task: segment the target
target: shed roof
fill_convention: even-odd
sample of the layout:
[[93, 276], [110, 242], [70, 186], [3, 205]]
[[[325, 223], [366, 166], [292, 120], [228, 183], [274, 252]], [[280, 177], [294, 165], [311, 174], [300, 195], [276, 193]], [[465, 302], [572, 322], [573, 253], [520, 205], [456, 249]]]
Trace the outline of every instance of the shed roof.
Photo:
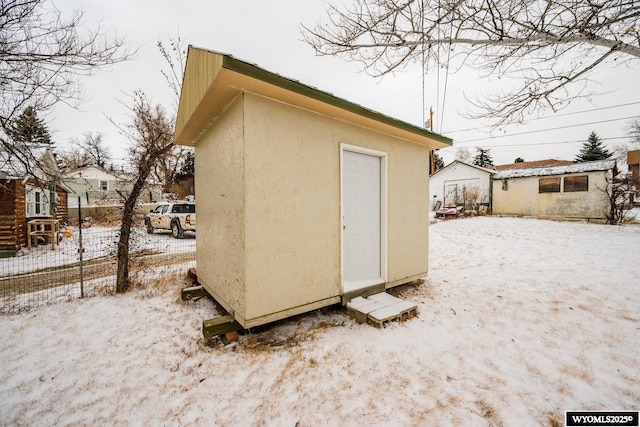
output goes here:
[[559, 166], [572, 164], [575, 162], [569, 160], [547, 159], [542, 160], [514, 163], [494, 166], [497, 171], [517, 169], [524, 169], [544, 167]]
[[615, 168], [616, 164], [616, 160], [600, 160], [598, 161], [584, 162], [567, 165], [533, 168], [523, 169], [507, 170], [499, 171], [493, 175], [493, 179], [501, 179], [540, 176], [561, 175], [575, 173], [580, 173], [611, 170]]
[[175, 140], [176, 144], [193, 146], [198, 137], [207, 127], [241, 91], [247, 91], [331, 117], [358, 125], [435, 149], [452, 145], [451, 139], [414, 125], [390, 117], [293, 80], [265, 70], [255, 65], [236, 59], [229, 55], [189, 46], [175, 130]]
[[496, 171], [492, 169], [486, 168], [458, 160], [454, 160], [454, 161], [448, 164], [448, 165], [441, 169], [435, 172], [430, 176], [434, 177], [433, 176], [442, 172], [446, 170], [456, 164], [460, 164], [466, 166], [491, 174], [495, 173]]

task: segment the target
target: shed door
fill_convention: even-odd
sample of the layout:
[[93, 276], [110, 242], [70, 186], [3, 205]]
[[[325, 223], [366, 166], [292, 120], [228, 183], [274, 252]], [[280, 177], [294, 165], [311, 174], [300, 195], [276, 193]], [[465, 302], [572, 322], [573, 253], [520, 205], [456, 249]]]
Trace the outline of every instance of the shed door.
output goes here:
[[342, 160], [342, 181], [343, 237], [343, 292], [351, 291], [384, 282], [382, 271], [382, 177], [382, 158], [379, 156], [344, 150]]

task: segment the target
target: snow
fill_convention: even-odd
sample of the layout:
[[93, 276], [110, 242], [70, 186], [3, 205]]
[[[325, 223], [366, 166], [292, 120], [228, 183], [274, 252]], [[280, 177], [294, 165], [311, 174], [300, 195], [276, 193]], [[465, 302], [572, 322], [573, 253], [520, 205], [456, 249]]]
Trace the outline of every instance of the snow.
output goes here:
[[596, 171], [603, 171], [612, 170], [616, 165], [616, 160], [600, 160], [598, 161], [584, 162], [560, 166], [553, 166], [533, 168], [523, 169], [515, 169], [505, 170], [497, 172], [493, 175], [493, 179], [501, 179], [516, 178], [534, 176], [542, 176], [561, 175], [573, 173], [582, 173]]
[[[0, 258], [0, 277], [10, 276], [27, 273], [51, 267], [58, 267], [79, 262], [80, 234], [77, 227], [65, 226], [61, 231], [61, 239], [53, 252], [50, 245], [33, 246], [31, 250], [24, 247], [19, 251], [16, 257]], [[175, 239], [171, 237], [169, 230], [157, 230], [152, 234], [147, 234], [144, 228], [133, 228], [130, 242], [132, 252], [148, 250], [167, 253], [177, 253], [195, 250], [195, 232], [185, 232], [184, 239]], [[85, 261], [115, 255], [118, 241], [119, 231], [117, 227], [94, 226], [83, 228], [82, 233], [83, 260]], [[68, 228], [71, 232], [68, 237], [65, 232]]]
[[201, 334], [201, 320], [219, 315], [219, 309], [205, 298], [192, 303], [179, 301], [180, 283], [168, 282], [156, 288], [137, 289], [121, 296], [102, 295], [53, 305], [20, 314], [0, 317], [1, 368], [0, 373], [0, 424], [5, 425], [292, 425], [433, 425], [450, 426], [518, 425], [522, 426], [563, 425], [564, 410], [640, 410], [640, 297], [638, 276], [640, 225], [613, 226], [514, 218], [480, 217], [439, 222], [430, 226], [430, 273], [423, 284], [401, 286], [392, 293], [418, 303], [418, 317], [381, 329], [355, 323], [339, 307], [320, 310], [242, 335], [238, 344], [225, 347], [218, 341], [206, 344]]

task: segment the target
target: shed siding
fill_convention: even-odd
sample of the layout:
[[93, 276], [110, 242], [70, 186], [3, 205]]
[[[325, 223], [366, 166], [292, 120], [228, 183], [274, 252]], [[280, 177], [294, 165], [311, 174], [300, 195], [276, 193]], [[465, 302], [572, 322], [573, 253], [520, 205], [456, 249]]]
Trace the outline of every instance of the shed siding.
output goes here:
[[188, 59], [184, 73], [181, 93], [179, 103], [179, 112], [176, 121], [176, 135], [180, 134], [190, 120], [194, 120], [200, 123], [204, 126], [211, 118], [200, 115], [194, 118], [194, 112], [203, 100], [213, 81], [222, 67], [223, 57], [200, 49], [189, 48], [188, 53]]
[[335, 123], [329, 118], [252, 94], [246, 93], [246, 140], [246, 219], [247, 283], [251, 284], [247, 290], [247, 319], [258, 318], [341, 294], [340, 269], [340, 193], [339, 148], [338, 141], [333, 139]]
[[199, 176], [196, 182], [196, 190], [198, 209], [197, 265], [199, 282], [232, 314], [243, 315], [245, 308], [244, 205], [244, 176], [243, 121], [243, 99], [240, 95], [234, 101], [197, 142], [195, 146], [195, 166]]
[[563, 184], [561, 184], [561, 192], [553, 193], [539, 193], [539, 179], [544, 177], [540, 176], [513, 178], [507, 180], [507, 189], [503, 190], [503, 180], [493, 180], [493, 213], [500, 214], [532, 216], [547, 218], [581, 218], [604, 219], [608, 210], [608, 201], [604, 190], [607, 186], [605, 171], [583, 173], [566, 175], [562, 177], [585, 175], [589, 175], [589, 189], [585, 192], [563, 192]]
[[2, 227], [0, 248], [7, 250], [16, 250], [26, 243], [26, 218], [25, 189], [24, 185], [18, 180], [10, 180], [0, 184], [1, 200], [0, 222]]
[[428, 254], [429, 178], [429, 152], [427, 147], [382, 134], [368, 131], [359, 127], [336, 121], [334, 125], [334, 151], [341, 142], [387, 153], [387, 266], [387, 273], [386, 277], [387, 287], [404, 283], [426, 274], [428, 270]]
[[388, 153], [387, 224], [387, 283], [399, 284], [428, 271], [428, 148], [304, 110], [247, 93], [245, 97], [246, 107], [245, 144], [247, 284], [246, 319], [252, 319], [342, 295], [341, 268], [340, 145], [346, 143]]
[[56, 218], [59, 219], [61, 224], [65, 224], [68, 223], [68, 193], [58, 186], [57, 191], [58, 200], [56, 208]]
[[0, 182], [0, 251], [14, 251], [20, 248], [20, 228], [19, 230], [16, 214], [16, 186], [22, 186], [15, 180], [8, 180]]

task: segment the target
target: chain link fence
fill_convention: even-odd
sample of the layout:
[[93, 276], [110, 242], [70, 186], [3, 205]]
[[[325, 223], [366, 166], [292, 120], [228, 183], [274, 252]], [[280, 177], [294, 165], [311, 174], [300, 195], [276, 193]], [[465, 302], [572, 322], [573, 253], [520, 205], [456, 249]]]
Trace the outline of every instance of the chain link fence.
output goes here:
[[[118, 228], [98, 227], [82, 228], [82, 234], [76, 226], [61, 230], [59, 240], [53, 250], [51, 245], [44, 242], [29, 249], [24, 248], [14, 257], [0, 259], [0, 314], [15, 313], [60, 301], [65, 301], [85, 296], [115, 293], [117, 264], [116, 256], [119, 233]], [[148, 286], [159, 281], [175, 280], [186, 275], [188, 269], [195, 266], [196, 252], [195, 233], [185, 232], [184, 239], [174, 239], [169, 232], [165, 233], [158, 231], [149, 235], [141, 228], [135, 228], [132, 232], [130, 247], [130, 279], [134, 285]]]

